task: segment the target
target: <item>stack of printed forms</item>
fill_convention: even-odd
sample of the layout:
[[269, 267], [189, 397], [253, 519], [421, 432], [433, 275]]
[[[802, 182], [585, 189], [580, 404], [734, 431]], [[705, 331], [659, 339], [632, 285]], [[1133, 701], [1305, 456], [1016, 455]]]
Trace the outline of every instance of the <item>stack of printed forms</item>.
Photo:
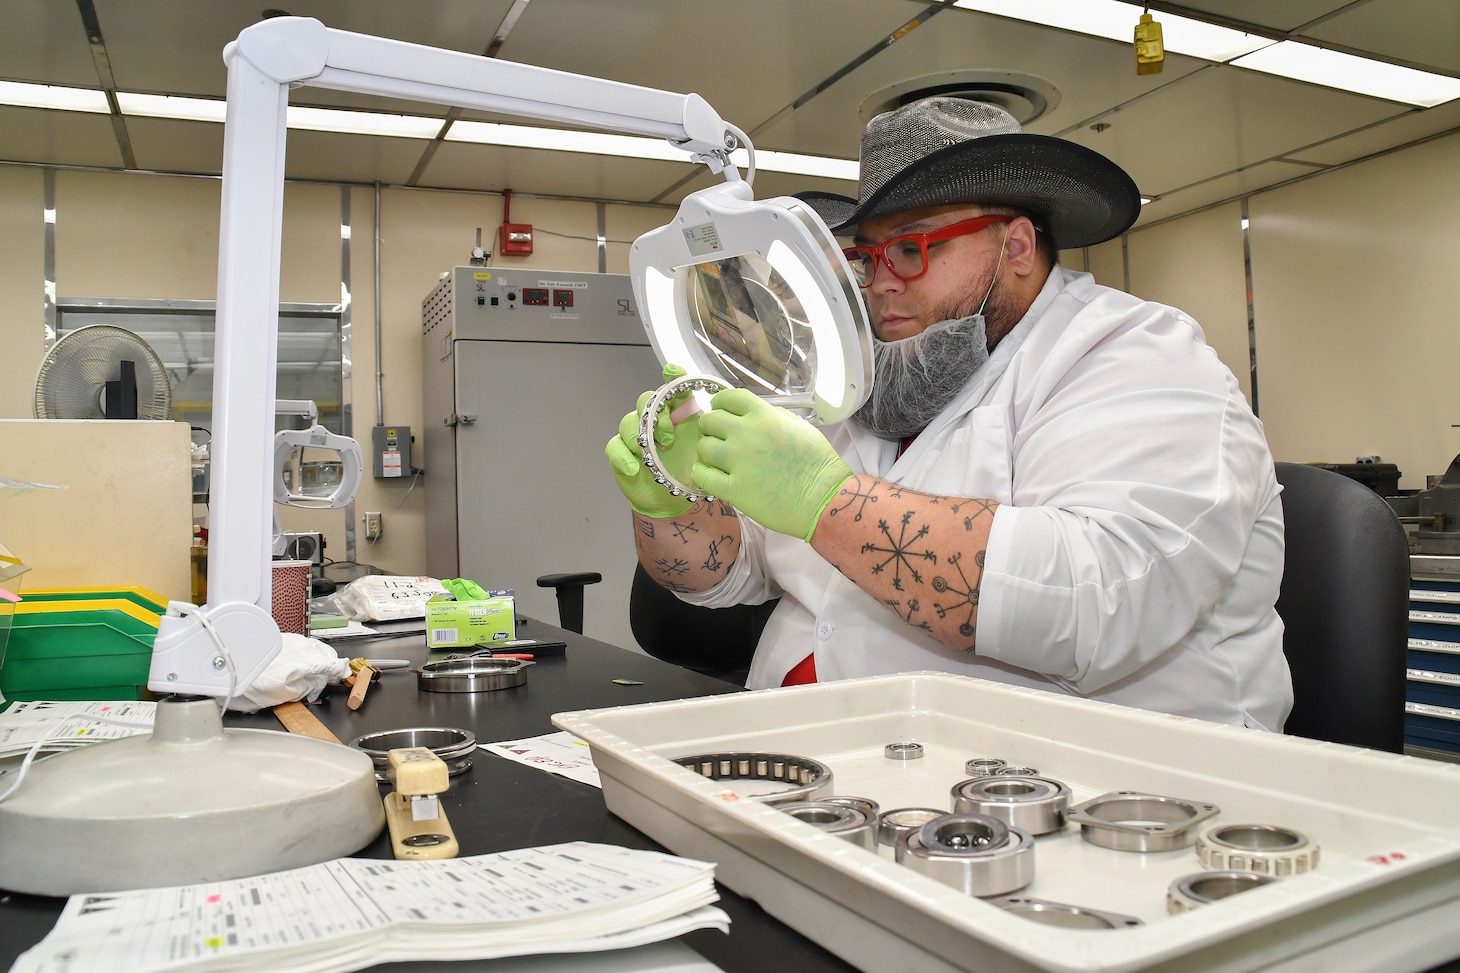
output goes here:
[[0, 767], [16, 763], [41, 740], [38, 754], [58, 752], [105, 740], [152, 732], [156, 703], [149, 701], [16, 701], [0, 715]]
[[643, 945], [706, 927], [728, 932], [729, 916], [709, 904], [716, 901], [712, 864], [609, 845], [577, 842], [458, 859], [423, 861], [347, 859], [252, 878], [179, 887], [71, 896], [51, 933], [17, 960], [10, 973], [141, 973], [266, 970], [284, 973], [352, 971], [391, 961], [484, 959], [527, 954], [597, 951]]

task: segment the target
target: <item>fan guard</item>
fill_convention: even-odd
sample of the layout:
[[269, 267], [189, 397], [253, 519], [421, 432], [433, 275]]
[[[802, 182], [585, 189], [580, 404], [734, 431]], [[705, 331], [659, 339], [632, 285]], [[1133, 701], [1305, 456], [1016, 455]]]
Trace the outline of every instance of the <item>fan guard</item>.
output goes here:
[[171, 382], [161, 359], [147, 342], [131, 331], [110, 325], [91, 325], [63, 335], [48, 351], [40, 366], [35, 387], [33, 410], [36, 418], [73, 419], [106, 419], [105, 400], [107, 382], [119, 380], [122, 361], [134, 361], [137, 390], [137, 419], [172, 420]]

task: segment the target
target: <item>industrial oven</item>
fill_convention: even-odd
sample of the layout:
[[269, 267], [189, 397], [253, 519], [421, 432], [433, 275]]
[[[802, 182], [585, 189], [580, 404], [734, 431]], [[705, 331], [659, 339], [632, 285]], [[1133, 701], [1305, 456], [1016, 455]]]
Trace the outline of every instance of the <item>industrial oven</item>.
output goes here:
[[629, 592], [636, 559], [629, 510], [604, 457], [604, 446], [642, 392], [661, 385], [660, 365], [646, 337], [628, 275], [455, 266], [422, 301], [427, 570], [434, 577], [467, 577], [489, 588], [515, 588], [519, 613], [556, 623], [558, 615], [553, 591], [535, 585], [542, 574], [600, 571], [603, 581], [586, 589], [585, 634], [622, 646], [634, 646], [628, 623]]

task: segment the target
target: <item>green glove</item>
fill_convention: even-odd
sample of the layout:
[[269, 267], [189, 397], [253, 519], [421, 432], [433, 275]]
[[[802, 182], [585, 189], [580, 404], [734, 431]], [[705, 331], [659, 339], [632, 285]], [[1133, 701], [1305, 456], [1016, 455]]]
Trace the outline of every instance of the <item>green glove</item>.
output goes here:
[[[654, 393], [650, 391], [640, 395], [636, 409], [621, 419], [618, 434], [608, 441], [605, 451], [618, 485], [635, 511], [648, 517], [665, 518], [681, 514], [691, 505], [684, 497], [672, 495], [667, 488], [655, 482], [654, 477], [643, 464], [638, 439], [640, 415]], [[690, 471], [696, 455], [696, 443], [699, 437], [698, 415], [692, 416], [675, 426], [668, 415], [681, 399], [676, 399], [659, 416], [655, 431], [659, 457], [675, 478], [684, 484], [691, 483]], [[687, 374], [683, 368], [671, 364], [664, 367], [663, 373], [666, 383]]]
[[472, 580], [461, 578], [456, 579], [443, 579], [440, 584], [458, 601], [462, 601], [484, 599], [488, 597], [488, 593]]
[[746, 389], [729, 389], [713, 396], [713, 410], [700, 415], [698, 453], [700, 461], [693, 466], [693, 482], [707, 493], [723, 499], [750, 518], [775, 531], [809, 541], [824, 510], [853, 472], [820, 432], [795, 414], [769, 404]]

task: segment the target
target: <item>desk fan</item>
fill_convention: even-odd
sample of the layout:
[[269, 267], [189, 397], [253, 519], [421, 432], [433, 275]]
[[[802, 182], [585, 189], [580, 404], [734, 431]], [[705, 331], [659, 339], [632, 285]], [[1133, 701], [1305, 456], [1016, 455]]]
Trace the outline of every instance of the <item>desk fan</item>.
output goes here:
[[35, 387], [33, 406], [35, 418], [78, 419], [132, 419], [171, 420], [171, 383], [161, 359], [147, 342], [131, 331], [110, 325], [91, 325], [66, 334], [49, 349], [40, 366]]

